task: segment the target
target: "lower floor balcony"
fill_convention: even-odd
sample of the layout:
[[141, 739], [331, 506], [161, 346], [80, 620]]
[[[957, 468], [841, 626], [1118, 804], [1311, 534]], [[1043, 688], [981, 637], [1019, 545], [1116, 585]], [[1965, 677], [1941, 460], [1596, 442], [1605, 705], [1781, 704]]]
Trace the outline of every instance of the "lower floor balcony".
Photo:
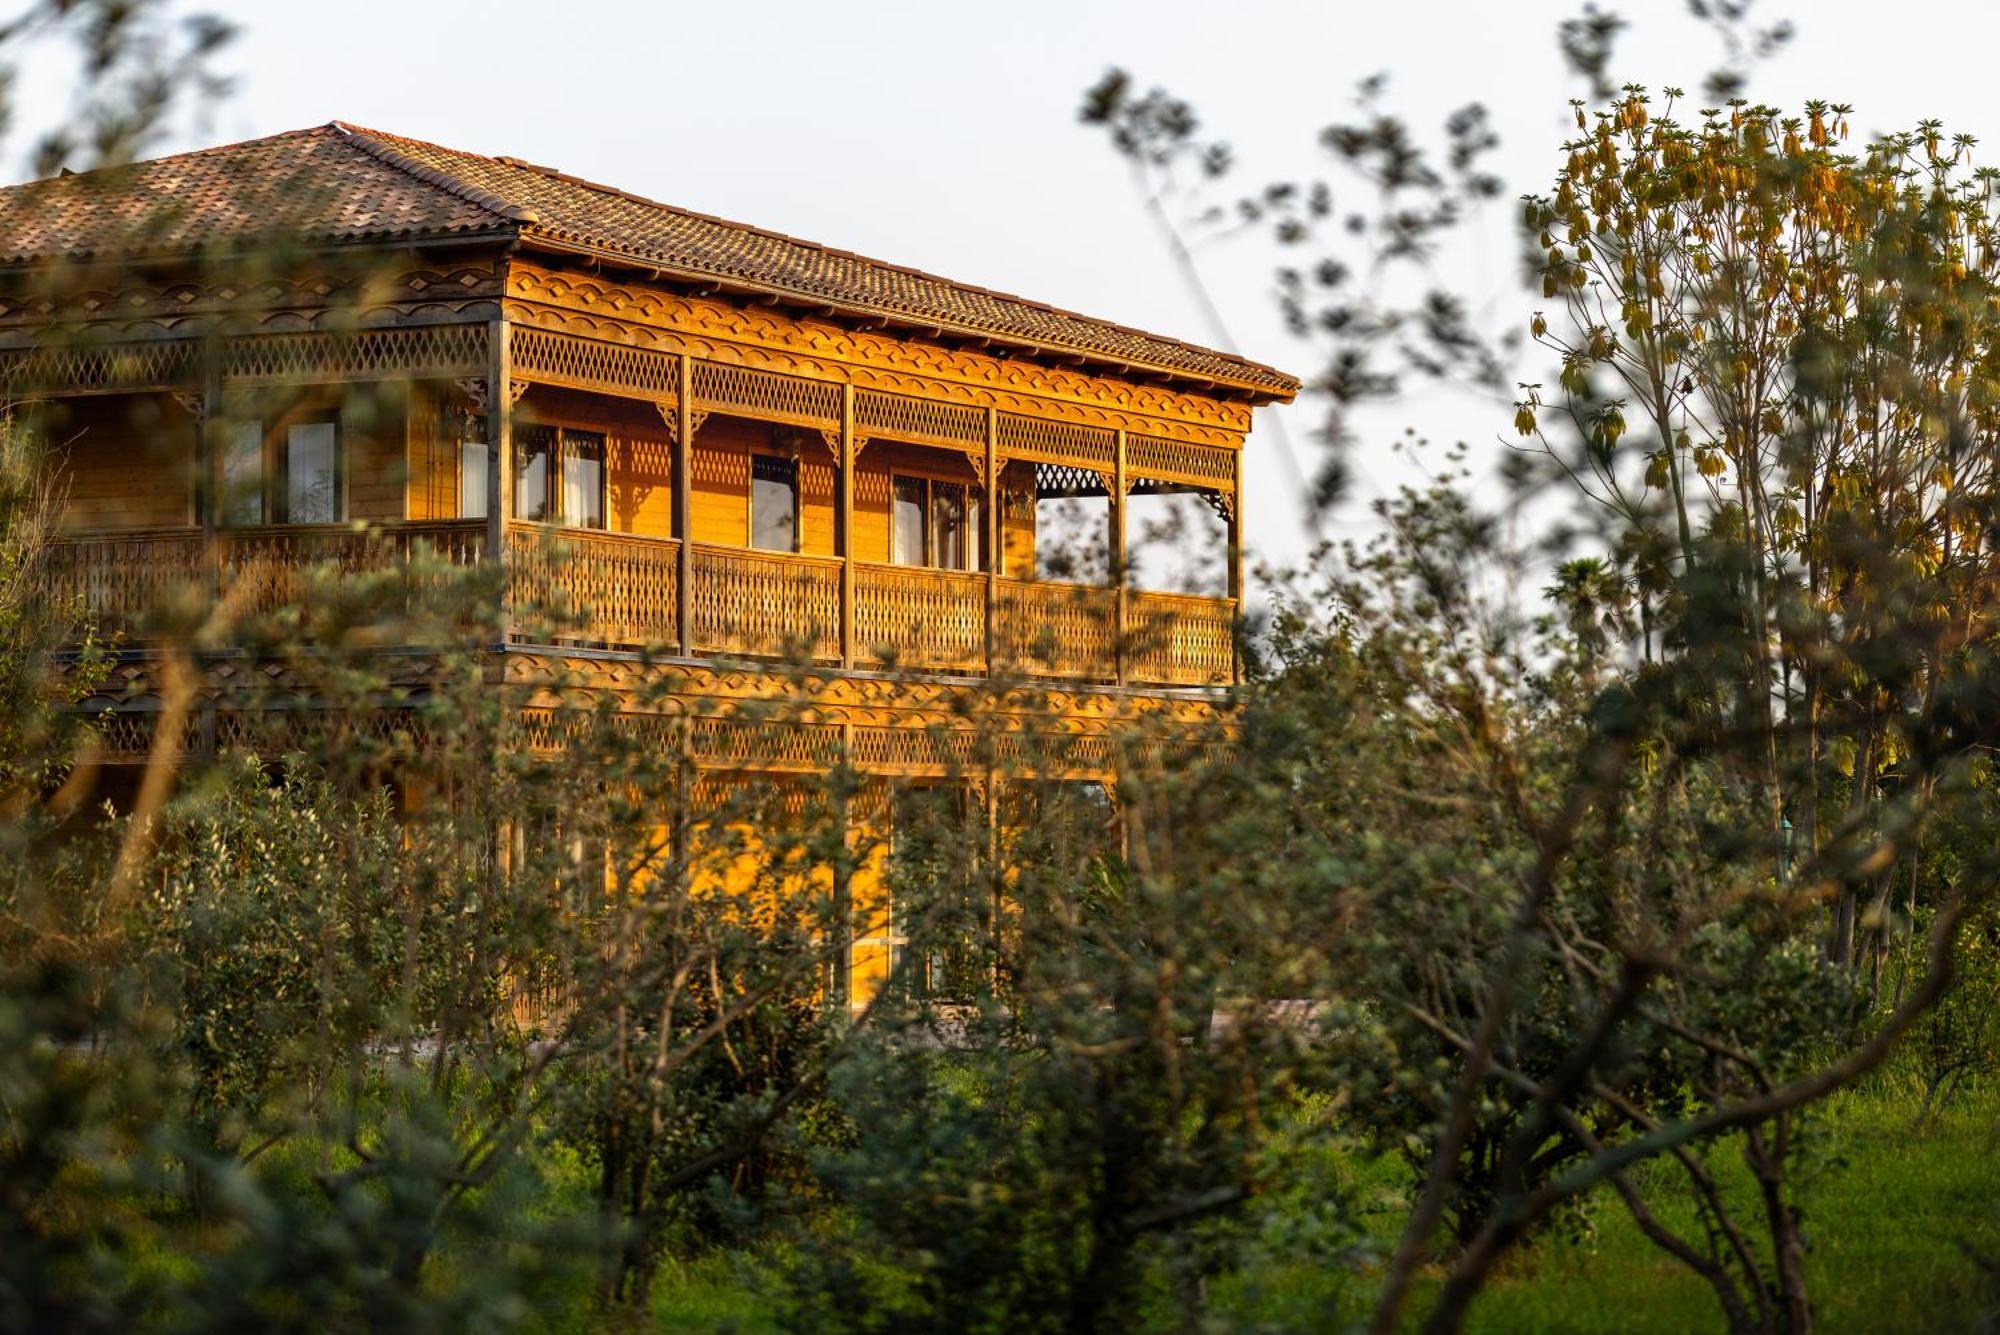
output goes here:
[[[505, 529], [508, 637], [516, 642], [759, 659], [787, 658], [863, 670], [907, 670], [946, 675], [1010, 674], [1046, 679], [1159, 687], [1217, 686], [1234, 681], [1236, 604], [1232, 599], [1155, 592], [693, 543], [685, 554], [679, 540], [514, 522]], [[271, 525], [223, 530], [211, 541], [196, 527], [65, 537], [54, 545], [55, 590], [101, 630], [143, 639], [159, 607], [220, 598], [233, 615], [268, 614], [301, 600], [307, 570], [382, 570], [425, 549], [448, 564], [471, 565], [486, 560], [490, 528], [485, 520], [443, 520], [367, 527]]]

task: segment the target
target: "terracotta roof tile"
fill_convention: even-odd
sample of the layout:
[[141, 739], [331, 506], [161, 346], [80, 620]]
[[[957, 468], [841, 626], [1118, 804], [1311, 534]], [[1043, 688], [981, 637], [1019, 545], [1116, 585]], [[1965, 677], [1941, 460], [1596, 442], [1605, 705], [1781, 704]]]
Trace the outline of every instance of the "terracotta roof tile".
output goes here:
[[873, 315], [1241, 387], [1266, 396], [1288, 398], [1298, 390], [1296, 379], [1246, 359], [649, 200], [514, 159], [483, 156], [339, 123], [117, 168], [0, 188], [0, 263], [151, 252], [176, 253], [277, 235], [320, 241], [510, 234], [607, 252], [697, 280], [716, 281]]

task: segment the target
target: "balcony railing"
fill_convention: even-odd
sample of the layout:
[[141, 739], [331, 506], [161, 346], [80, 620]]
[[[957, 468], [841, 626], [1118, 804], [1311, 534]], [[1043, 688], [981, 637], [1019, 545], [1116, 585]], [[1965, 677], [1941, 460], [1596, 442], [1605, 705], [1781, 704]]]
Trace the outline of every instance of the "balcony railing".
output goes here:
[[691, 601], [692, 646], [697, 652], [771, 656], [799, 654], [819, 662], [840, 660], [841, 562], [838, 558], [811, 557], [696, 544], [693, 552]]
[[855, 568], [855, 634], [858, 656], [869, 663], [937, 671], [975, 673], [985, 671], [985, 611], [987, 579], [986, 575], [859, 562]]
[[223, 594], [236, 616], [268, 614], [301, 601], [305, 570], [328, 566], [350, 573], [388, 569], [425, 546], [451, 565], [470, 565], [479, 561], [486, 537], [483, 520], [399, 524], [365, 531], [342, 527], [266, 526], [232, 529], [218, 534], [212, 560], [205, 550], [202, 530], [193, 527], [60, 538], [51, 546], [52, 590], [60, 599], [73, 600], [80, 615], [101, 630], [139, 638], [150, 630], [148, 618], [177, 603], [205, 609], [213, 592]]
[[[1228, 599], [1133, 591], [1123, 597], [1110, 587], [989, 577], [984, 574], [855, 562], [852, 663], [859, 668], [895, 667], [964, 675], [998, 672], [1061, 680], [1176, 686], [1218, 685], [1233, 679], [1235, 603]], [[384, 568], [423, 546], [458, 566], [479, 562], [485, 549], [485, 520], [393, 524], [370, 530], [275, 526], [224, 531], [210, 560], [198, 528], [67, 537], [54, 544], [55, 583], [101, 628], [143, 637], [147, 612], [174, 598], [204, 598], [218, 588], [247, 613], [270, 612], [300, 598], [304, 570], [325, 564], [355, 572]], [[680, 644], [680, 543], [671, 539], [511, 523], [506, 541], [513, 639], [529, 642], [674, 649]], [[842, 662], [842, 560], [697, 544], [690, 553], [689, 638], [693, 653], [766, 657], [797, 656], [828, 665]], [[987, 659], [988, 582], [993, 585], [993, 662]]]

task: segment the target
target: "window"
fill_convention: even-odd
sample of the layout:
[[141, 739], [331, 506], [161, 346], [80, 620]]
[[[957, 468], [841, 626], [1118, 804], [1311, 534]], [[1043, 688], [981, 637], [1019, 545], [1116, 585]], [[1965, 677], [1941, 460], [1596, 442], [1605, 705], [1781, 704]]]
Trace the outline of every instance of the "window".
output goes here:
[[553, 427], [521, 425], [514, 429], [515, 517], [532, 521], [550, 521], [554, 519], [549, 495], [550, 457], [556, 446], [557, 431]]
[[288, 426], [279, 454], [281, 512], [278, 522], [300, 524], [336, 522], [339, 518], [338, 426], [332, 421], [299, 422]]
[[752, 480], [750, 503], [750, 545], [756, 549], [789, 552], [798, 552], [798, 465], [796, 460], [758, 454], [752, 456]]
[[262, 421], [236, 421], [230, 423], [224, 449], [222, 473], [223, 502], [220, 513], [221, 523], [230, 526], [261, 524], [264, 519], [263, 472], [264, 428]]
[[229, 527], [265, 523], [322, 524], [339, 522], [342, 512], [340, 438], [337, 421], [327, 418], [288, 423], [275, 438], [260, 420], [231, 422], [224, 445], [221, 522]]
[[928, 503], [926, 479], [897, 476], [893, 480], [892, 511], [892, 562], [903, 565], [926, 565], [928, 556], [926, 511]]
[[980, 570], [981, 514], [979, 494], [964, 484], [897, 475], [892, 484], [892, 561], [897, 564], [930, 566], [954, 570]]
[[562, 524], [575, 527], [604, 528], [606, 513], [606, 443], [601, 433], [525, 423], [514, 430], [515, 481], [514, 514], [519, 519]]
[[563, 522], [572, 526], [602, 529], [605, 525], [606, 473], [605, 440], [601, 434], [565, 430], [563, 434], [561, 516]]
[[477, 415], [454, 414], [452, 418], [457, 435], [458, 515], [463, 518], [484, 518], [487, 514], [487, 501], [489, 445], [486, 439], [486, 417]]

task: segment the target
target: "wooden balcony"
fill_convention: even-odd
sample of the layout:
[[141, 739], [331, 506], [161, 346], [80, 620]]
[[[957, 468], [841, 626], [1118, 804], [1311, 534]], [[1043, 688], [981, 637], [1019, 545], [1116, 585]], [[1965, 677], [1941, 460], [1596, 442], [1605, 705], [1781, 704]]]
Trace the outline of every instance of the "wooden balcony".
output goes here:
[[408, 559], [421, 546], [454, 565], [469, 565], [479, 561], [486, 541], [483, 520], [399, 524], [363, 530], [346, 527], [256, 526], [218, 533], [213, 555], [206, 551], [202, 529], [191, 527], [60, 538], [51, 546], [55, 596], [73, 600], [79, 612], [102, 632], [142, 639], [152, 628], [150, 618], [169, 606], [206, 607], [216, 592], [232, 599], [238, 615], [265, 615], [301, 600], [303, 571], [326, 566], [353, 573], [386, 569]]
[[[991, 670], [1036, 678], [1152, 686], [1212, 686], [1234, 677], [1234, 600], [1136, 591], [1101, 586], [990, 577], [986, 574], [855, 562], [852, 655], [842, 649], [843, 560], [697, 544], [689, 555], [689, 647], [694, 654], [803, 659], [873, 670], [891, 668], [980, 676]], [[369, 528], [270, 526], [224, 531], [208, 555], [200, 529], [184, 528], [62, 538], [54, 545], [55, 586], [102, 629], [142, 639], [150, 610], [172, 601], [235, 593], [244, 612], [267, 613], [301, 598], [303, 570], [325, 565], [352, 572], [386, 568], [422, 547], [459, 566], [482, 560], [488, 528], [484, 520], [451, 520]], [[677, 650], [680, 644], [681, 550], [677, 540], [515, 523], [506, 529], [513, 639], [520, 642]], [[991, 587], [993, 661], [988, 660], [989, 583]]]

